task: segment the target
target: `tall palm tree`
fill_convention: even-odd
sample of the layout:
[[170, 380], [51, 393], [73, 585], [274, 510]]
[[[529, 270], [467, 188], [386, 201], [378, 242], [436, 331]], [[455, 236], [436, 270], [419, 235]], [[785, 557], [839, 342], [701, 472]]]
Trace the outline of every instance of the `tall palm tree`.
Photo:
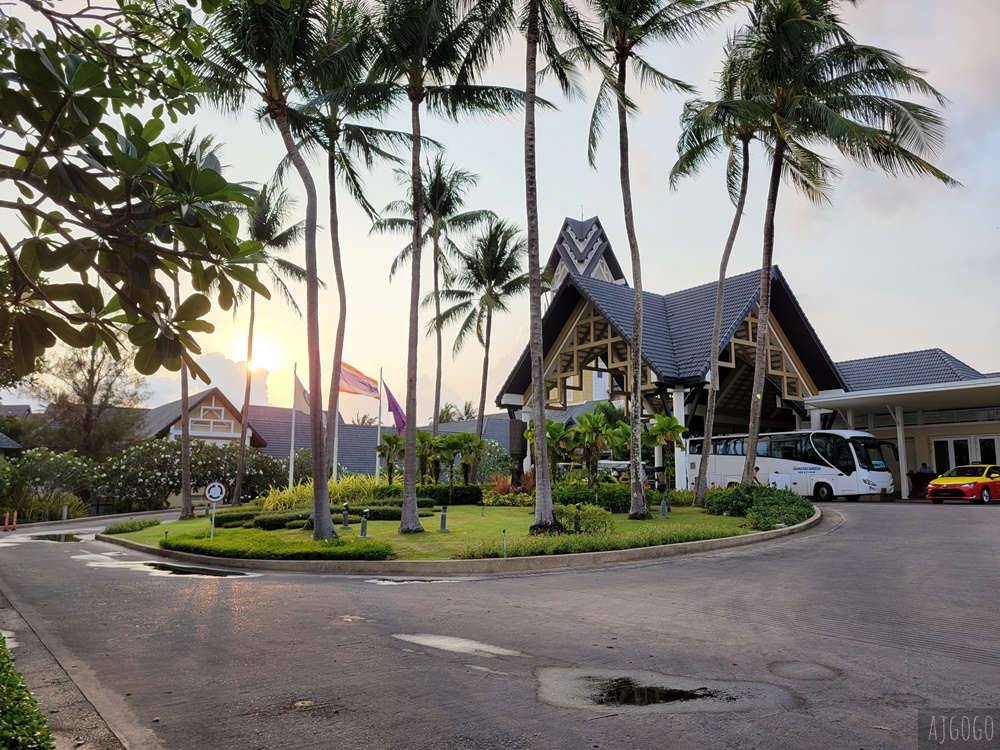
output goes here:
[[431, 326], [439, 330], [453, 322], [458, 322], [459, 326], [452, 353], [459, 354], [470, 335], [474, 332], [484, 351], [480, 398], [476, 420], [476, 436], [481, 439], [483, 433], [492, 328], [494, 313], [508, 313], [511, 299], [528, 289], [528, 275], [522, 272], [526, 243], [519, 229], [506, 221], [493, 219], [480, 235], [473, 239], [470, 253], [459, 253], [457, 274], [453, 285], [443, 291], [441, 296], [453, 305], [431, 320]]
[[420, 296], [420, 267], [424, 213], [424, 196], [421, 187], [421, 108], [455, 118], [465, 112], [509, 112], [523, 102], [522, 93], [509, 89], [481, 86], [472, 83], [492, 60], [504, 28], [502, 24], [486, 25], [486, 2], [465, 12], [455, 0], [381, 0], [377, 8], [375, 49], [369, 80], [391, 82], [400, 94], [405, 93], [410, 105], [412, 142], [410, 170], [410, 193], [412, 197], [413, 228], [411, 244], [411, 283], [407, 364], [406, 422], [404, 468], [404, 498], [400, 533], [422, 532], [416, 505], [416, 395], [417, 355]]
[[307, 296], [307, 327], [310, 405], [310, 429], [314, 496], [314, 538], [318, 540], [337, 536], [330, 512], [325, 458], [319, 328], [319, 287], [316, 246], [318, 208], [316, 186], [291, 127], [289, 116], [289, 98], [300, 90], [307, 77], [315, 75], [319, 64], [335, 68], [348, 62], [339, 54], [331, 54], [325, 40], [321, 0], [232, 0], [215, 11], [208, 22], [213, 39], [204, 56], [205, 68], [203, 80], [213, 101], [232, 112], [240, 112], [249, 99], [256, 99], [262, 115], [267, 117], [279, 132], [287, 154], [302, 182], [306, 197], [304, 240]]
[[[709, 388], [702, 445], [710, 447], [713, 436], [719, 378], [719, 358], [722, 345], [720, 339], [726, 277], [731, 254], [744, 212], [748, 188], [751, 142], [758, 139], [768, 147], [773, 147], [773, 140], [769, 136], [767, 112], [752, 99], [748, 89], [750, 82], [740, 79], [740, 73], [747, 71], [734, 50], [734, 43], [731, 39], [726, 47], [726, 62], [720, 77], [717, 100], [711, 102], [698, 99], [687, 101], [682, 116], [682, 132], [678, 144], [679, 157], [670, 174], [671, 187], [675, 190], [681, 178], [695, 174], [710, 160], [723, 151], [727, 152], [726, 183], [735, 211], [720, 262], [710, 343]], [[827, 199], [825, 189], [834, 171], [822, 162], [799, 164], [795, 159], [786, 157], [784, 166], [785, 176], [809, 199], [815, 202]], [[696, 481], [694, 506], [703, 506], [707, 482], [707, 460], [701, 460]]]
[[[265, 185], [259, 191], [252, 206], [246, 210], [246, 238], [260, 244], [260, 264], [267, 270], [272, 286], [301, 318], [301, 311], [284, 280], [305, 281], [306, 271], [296, 264], [275, 255], [289, 251], [301, 238], [305, 229], [304, 222], [300, 221], [287, 227], [283, 227], [294, 210], [294, 201], [285, 190], [281, 190]], [[253, 355], [256, 291], [249, 289], [248, 301], [249, 315], [244, 396], [243, 403], [236, 475], [232, 495], [232, 503], [238, 506], [241, 502], [241, 493], [246, 451], [252, 376], [250, 365]]]
[[590, 7], [602, 26], [602, 35], [599, 57], [589, 59], [580, 52], [574, 55], [597, 64], [604, 73], [595, 102], [589, 131], [588, 156], [591, 166], [595, 165], [596, 149], [603, 131], [603, 120], [614, 99], [618, 118], [619, 174], [625, 224], [630, 250], [633, 281], [633, 318], [630, 360], [631, 376], [629, 385], [631, 421], [630, 452], [631, 502], [629, 518], [649, 518], [640, 470], [641, 457], [642, 415], [642, 345], [643, 293], [640, 255], [633, 210], [630, 174], [628, 122], [629, 109], [636, 110], [627, 96], [627, 78], [630, 65], [641, 84], [667, 91], [692, 91], [690, 86], [659, 71], [641, 53], [644, 47], [656, 42], [686, 40], [717, 22], [738, 0], [590, 0]]
[[328, 210], [331, 251], [338, 294], [338, 316], [327, 406], [326, 452], [332, 476], [336, 479], [339, 436], [339, 394], [348, 308], [339, 229], [339, 193], [341, 185], [369, 217], [374, 219], [377, 213], [365, 194], [362, 169], [371, 170], [378, 160], [399, 161], [394, 150], [410, 143], [410, 134], [367, 125], [364, 120], [379, 121], [396, 103], [397, 95], [388, 84], [366, 83], [366, 59], [371, 37], [371, 15], [367, 5], [357, 0], [324, 0], [325, 42], [329, 54], [344, 57], [344, 64], [334, 67], [327, 65], [321, 55], [317, 60], [317, 67], [305, 86], [312, 96], [303, 107], [291, 110], [292, 125], [303, 132], [305, 148], [325, 152], [328, 189]]
[[[483, 209], [462, 211], [467, 192], [478, 183], [478, 176], [456, 166], [447, 164], [439, 153], [423, 167], [421, 178], [424, 192], [423, 201], [427, 226], [423, 234], [424, 243], [430, 242], [433, 261], [433, 296], [436, 319], [441, 316], [440, 283], [443, 278], [446, 285], [453, 278], [449, 259], [459, 252], [452, 235], [469, 231], [489, 219], [495, 218], [494, 211]], [[382, 218], [374, 223], [372, 231], [377, 233], [396, 232], [413, 233], [413, 208], [412, 201], [394, 201], [383, 210], [383, 214], [397, 214]], [[443, 365], [443, 348], [441, 327], [433, 326], [436, 343], [436, 367], [433, 416], [431, 435], [437, 435], [439, 418], [442, 408], [440, 402]], [[399, 268], [409, 260], [412, 247], [409, 243], [394, 260], [390, 268], [390, 280]], [[409, 182], [409, 172], [396, 170], [402, 182]]]
[[[586, 24], [581, 21], [575, 9], [564, 0], [525, 0], [519, 14], [521, 19], [520, 27], [525, 39], [525, 111], [524, 146], [526, 221], [526, 247], [528, 259], [529, 297], [529, 352], [532, 400], [532, 422], [537, 425], [546, 425], [541, 300], [543, 288], [540, 254], [537, 189], [536, 116], [539, 51], [548, 63], [546, 69], [556, 80], [565, 95], [575, 95], [578, 91], [573, 64], [561, 51], [559, 44], [569, 38], [579, 45], [589, 47], [595, 44], [594, 35]], [[533, 465], [536, 497], [534, 522], [531, 527], [531, 533], [544, 533], [561, 530], [562, 526], [556, 518], [552, 500], [547, 437], [544, 430], [535, 430]]]
[[[939, 151], [946, 130], [941, 115], [933, 108], [895, 98], [901, 93], [912, 93], [931, 98], [943, 107], [947, 100], [922, 77], [922, 71], [904, 65], [897, 53], [856, 43], [838, 15], [838, 0], [754, 0], [749, 22], [736, 37], [736, 57], [745, 68], [739, 75], [750, 83], [752, 100], [767, 111], [773, 146], [764, 227], [757, 339], [747, 453], [742, 482], [750, 483], [755, 462], [769, 339], [770, 291], [777, 199], [787, 153], [801, 164], [824, 163], [822, 157], [809, 147], [817, 144], [832, 146], [851, 161], [868, 168], [878, 167], [889, 174], [931, 176], [952, 187], [958, 183], [924, 158]], [[845, 0], [856, 5], [860, 0]]]

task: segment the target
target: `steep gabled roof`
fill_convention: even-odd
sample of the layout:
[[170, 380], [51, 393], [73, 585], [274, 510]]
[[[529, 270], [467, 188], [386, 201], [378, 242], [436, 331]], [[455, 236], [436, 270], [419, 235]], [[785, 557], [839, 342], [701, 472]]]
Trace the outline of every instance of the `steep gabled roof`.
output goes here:
[[[705, 382], [709, 368], [712, 324], [717, 281], [666, 295], [643, 292], [643, 360], [663, 383], [670, 385], [693, 385]], [[563, 282], [543, 316], [543, 336], [545, 352], [549, 351], [580, 299], [584, 298], [606, 318], [616, 333], [631, 343], [634, 293], [630, 287], [571, 274]], [[797, 353], [820, 391], [845, 388], [840, 375], [776, 265], [772, 268], [771, 311], [792, 340]], [[721, 344], [726, 345], [759, 299], [759, 271], [726, 278]], [[530, 385], [530, 366], [526, 347], [497, 397], [497, 405], [505, 392], [524, 393]]]
[[955, 357], [940, 349], [925, 350], [851, 360], [837, 363], [837, 367], [851, 391], [858, 391], [915, 386], [960, 381], [979, 380], [985, 376]]
[[601, 259], [605, 260], [612, 275], [617, 280], [624, 280], [624, 273], [611, 247], [610, 241], [598, 217], [595, 216], [585, 220], [565, 219], [545, 267], [550, 271], [555, 269], [560, 261], [564, 263], [571, 274], [588, 276], [592, 276]]
[[[142, 433], [144, 437], [153, 437], [162, 438], [168, 435], [171, 427], [181, 419], [181, 400], [174, 401], [146, 411], [144, 415], [144, 427]], [[189, 396], [189, 409], [194, 410], [213, 395], [217, 397], [231, 414], [239, 420], [242, 412], [216, 386]], [[250, 445], [256, 448], [262, 448], [268, 445], [255, 428], [251, 418], [250, 422], [251, 436]]]
[[0, 432], [0, 450], [20, 450], [22, 446], [4, 434]]

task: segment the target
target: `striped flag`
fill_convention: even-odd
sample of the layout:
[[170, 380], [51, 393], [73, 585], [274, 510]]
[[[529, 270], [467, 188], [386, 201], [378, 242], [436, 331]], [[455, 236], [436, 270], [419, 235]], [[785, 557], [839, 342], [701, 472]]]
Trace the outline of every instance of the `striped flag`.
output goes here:
[[379, 399], [379, 391], [378, 382], [374, 379], [365, 375], [355, 368], [346, 363], [342, 363], [342, 369], [339, 390], [341, 393], [345, 393], [365, 396]]
[[310, 414], [310, 397], [304, 386], [301, 382], [296, 373], [294, 379], [294, 388], [293, 409], [300, 411], [305, 414]]

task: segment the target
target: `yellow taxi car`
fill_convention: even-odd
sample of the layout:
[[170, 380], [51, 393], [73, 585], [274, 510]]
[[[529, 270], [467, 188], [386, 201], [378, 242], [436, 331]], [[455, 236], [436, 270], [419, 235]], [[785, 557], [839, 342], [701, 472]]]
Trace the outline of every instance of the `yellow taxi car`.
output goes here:
[[947, 499], [967, 500], [973, 503], [989, 503], [993, 497], [1000, 497], [1000, 466], [987, 464], [975, 464], [954, 467], [930, 482], [926, 490], [926, 497], [938, 505]]

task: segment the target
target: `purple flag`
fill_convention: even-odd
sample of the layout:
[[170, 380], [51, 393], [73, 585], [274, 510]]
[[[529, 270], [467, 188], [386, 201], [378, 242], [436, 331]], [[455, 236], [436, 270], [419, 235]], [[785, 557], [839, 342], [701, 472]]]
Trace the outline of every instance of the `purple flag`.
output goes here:
[[388, 408], [393, 416], [396, 428], [398, 434], [404, 435], [406, 423], [405, 414], [386, 384], [385, 388], [387, 399]]

